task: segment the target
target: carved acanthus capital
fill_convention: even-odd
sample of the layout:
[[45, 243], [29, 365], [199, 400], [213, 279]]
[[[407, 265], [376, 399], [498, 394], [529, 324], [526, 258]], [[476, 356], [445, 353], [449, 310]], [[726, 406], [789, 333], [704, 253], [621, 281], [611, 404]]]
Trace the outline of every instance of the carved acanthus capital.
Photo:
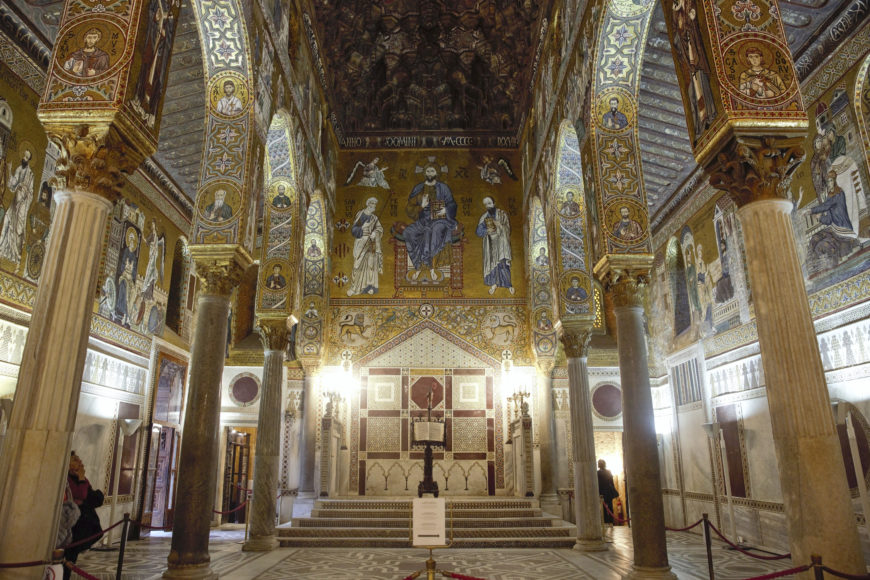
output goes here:
[[542, 376], [550, 377], [555, 366], [555, 358], [538, 358], [535, 363], [536, 368], [539, 374], [544, 375]]
[[600, 279], [611, 299], [615, 308], [624, 307], [644, 307], [647, 286], [649, 281], [649, 274], [653, 261], [653, 256], [646, 254], [618, 254], [605, 256], [595, 267], [595, 274]]
[[86, 125], [79, 125], [70, 127], [48, 127], [49, 138], [59, 146], [60, 154], [56, 164], [55, 179], [60, 190], [81, 191], [96, 194], [112, 201], [118, 197], [124, 182], [124, 174], [132, 173], [143, 162], [143, 157], [130, 147], [110, 128], [96, 128]]
[[190, 252], [195, 265], [195, 273], [200, 282], [200, 293], [208, 295], [229, 296], [232, 291], [240, 282], [243, 274], [252, 261], [251, 257], [243, 247], [230, 244], [199, 244], [190, 246]]
[[289, 343], [291, 334], [291, 330], [288, 326], [289, 321], [286, 316], [269, 318], [258, 317], [257, 322], [257, 330], [264, 350], [280, 351], [284, 351]]
[[567, 359], [576, 358], [588, 358], [589, 345], [593, 332], [591, 328], [587, 330], [571, 330], [565, 329], [560, 338], [564, 348]]
[[720, 152], [715, 161], [708, 166], [711, 186], [729, 193], [738, 206], [765, 199], [791, 199], [790, 186], [793, 174], [805, 157], [803, 137], [736, 137], [727, 148]]

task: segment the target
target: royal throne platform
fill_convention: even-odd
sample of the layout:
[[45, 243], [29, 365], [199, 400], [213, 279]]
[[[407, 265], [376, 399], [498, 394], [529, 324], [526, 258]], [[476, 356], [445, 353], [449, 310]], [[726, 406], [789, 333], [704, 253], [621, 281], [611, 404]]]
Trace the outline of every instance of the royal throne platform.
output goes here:
[[436, 280], [431, 280], [429, 268], [422, 268], [417, 279], [411, 279], [415, 271], [410, 261], [403, 233], [408, 224], [397, 222], [391, 228], [392, 237], [390, 241], [394, 249], [395, 264], [394, 277], [395, 297], [406, 297], [406, 291], [419, 292], [421, 297], [436, 293], [442, 293], [446, 297], [461, 297], [463, 285], [463, 246], [465, 241], [464, 227], [460, 222], [451, 234], [451, 243], [447, 244], [433, 259], [433, 268], [437, 274]]

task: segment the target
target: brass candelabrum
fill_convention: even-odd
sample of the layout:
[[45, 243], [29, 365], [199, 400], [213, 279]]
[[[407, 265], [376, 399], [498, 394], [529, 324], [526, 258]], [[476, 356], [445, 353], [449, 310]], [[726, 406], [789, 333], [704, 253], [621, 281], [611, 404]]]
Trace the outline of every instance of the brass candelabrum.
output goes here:
[[528, 416], [529, 412], [529, 407], [526, 399], [530, 399], [530, 393], [524, 390], [526, 387], [522, 387], [509, 398], [514, 404], [514, 418], [517, 419], [523, 417]]
[[337, 407], [343, 400], [343, 399], [339, 393], [334, 391], [326, 392], [327, 403], [325, 409], [325, 417], [329, 418], [334, 416], [334, 413], [336, 413]]

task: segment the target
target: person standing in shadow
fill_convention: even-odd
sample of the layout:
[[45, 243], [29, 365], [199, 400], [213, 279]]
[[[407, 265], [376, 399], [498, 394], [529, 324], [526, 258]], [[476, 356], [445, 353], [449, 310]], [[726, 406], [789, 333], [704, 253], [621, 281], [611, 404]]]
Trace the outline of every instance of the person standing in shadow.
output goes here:
[[605, 460], [599, 458], [598, 463], [598, 472], [597, 470], [599, 494], [603, 498], [606, 508], [604, 511], [604, 522], [610, 524], [614, 524], [614, 519], [612, 514], [613, 508], [612, 501], [620, 496], [615, 486], [612, 473], [607, 469]]

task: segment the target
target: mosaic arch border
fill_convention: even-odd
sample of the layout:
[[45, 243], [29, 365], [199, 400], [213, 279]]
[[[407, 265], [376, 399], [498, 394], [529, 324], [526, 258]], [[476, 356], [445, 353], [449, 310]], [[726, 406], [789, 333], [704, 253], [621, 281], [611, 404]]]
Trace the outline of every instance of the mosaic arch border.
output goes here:
[[[637, 122], [638, 94], [648, 32], [655, 2], [651, 0], [609, 0], [602, 11], [595, 56], [596, 71], [593, 76], [588, 125], [594, 159], [595, 185], [599, 219], [599, 234], [602, 254], [651, 253], [648, 211], [642, 169]], [[622, 207], [629, 207], [630, 218], [641, 227], [629, 237], [616, 229]], [[613, 99], [616, 99], [616, 111], [611, 111]]]
[[326, 280], [326, 257], [328, 250], [326, 246], [326, 227], [325, 216], [327, 208], [325, 196], [319, 188], [312, 193], [306, 212], [302, 254], [300, 259], [303, 264], [301, 297], [302, 301], [300, 321], [301, 326], [297, 333], [297, 356], [306, 360], [320, 359], [324, 353], [325, 342], [323, 338], [328, 302], [325, 294]]
[[559, 126], [557, 141], [557, 158], [554, 169], [555, 173], [554, 184], [551, 194], [550, 206], [554, 215], [554, 224], [556, 228], [555, 258], [553, 262], [553, 275], [557, 285], [556, 304], [560, 319], [565, 323], [575, 317], [586, 318], [593, 309], [594, 284], [590, 275], [588, 226], [589, 222], [589, 200], [586, 194], [579, 141], [575, 128], [569, 120], [563, 120]]
[[[294, 266], [299, 260], [301, 233], [300, 215], [304, 205], [304, 195], [300, 190], [296, 171], [295, 148], [292, 136], [292, 120], [289, 112], [281, 108], [273, 116], [267, 133], [263, 156], [264, 178], [263, 185], [264, 209], [263, 246], [264, 252], [258, 277], [256, 311], [258, 315], [291, 314], [295, 307], [295, 299], [298, 295], [295, 282], [298, 278], [294, 274]], [[281, 187], [286, 201], [276, 202]], [[274, 278], [274, 269], [279, 268], [279, 281]]]
[[[857, 74], [853, 96], [853, 101], [856, 111], [856, 117], [865, 152], [866, 162], [870, 167], [870, 129], [867, 125], [867, 119], [870, 118], [870, 106], [870, 55], [866, 56]], [[867, 95], [865, 104], [865, 93]]]
[[[246, 218], [250, 219], [246, 210], [252, 202], [245, 193], [251, 190], [251, 154], [254, 149], [255, 123], [253, 98], [256, 82], [246, 24], [247, 18], [239, 0], [191, 0], [191, 6], [194, 11], [202, 48], [206, 99], [206, 115], [200, 176], [194, 212], [193, 244], [212, 243], [244, 244], [242, 226]], [[206, 219], [206, 212], [218, 189], [223, 189], [231, 200], [237, 196], [239, 207], [231, 208], [231, 217], [219, 216], [218, 220]], [[226, 95], [226, 87], [231, 84], [235, 89], [232, 95]]]
[[[532, 349], [538, 357], [550, 358], [555, 356], [558, 344], [556, 339], [553, 300], [552, 275], [552, 249], [549, 244], [546, 215], [540, 197], [536, 195], [530, 199], [529, 228], [527, 258], [531, 288], [529, 320], [532, 333]], [[539, 253], [542, 248], [544, 253]]]

